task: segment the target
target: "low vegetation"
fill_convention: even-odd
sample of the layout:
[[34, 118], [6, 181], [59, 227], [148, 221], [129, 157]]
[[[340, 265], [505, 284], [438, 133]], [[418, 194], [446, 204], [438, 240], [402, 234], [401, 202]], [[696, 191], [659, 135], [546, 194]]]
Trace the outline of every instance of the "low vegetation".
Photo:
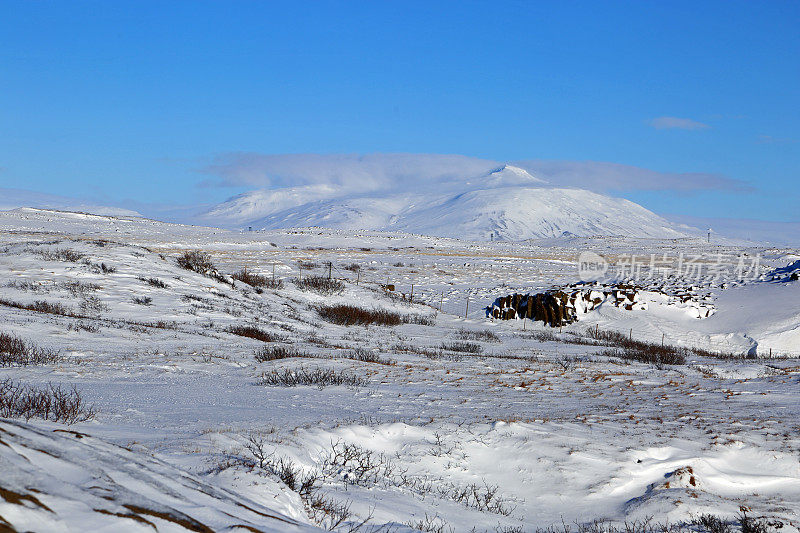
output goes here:
[[148, 306], [151, 305], [153, 300], [152, 297], [133, 297], [132, 299], [133, 303], [140, 305]]
[[542, 342], [560, 342], [570, 344], [606, 347], [610, 348], [599, 353], [602, 355], [632, 361], [654, 364], [684, 365], [690, 355], [722, 359], [741, 359], [747, 356], [714, 352], [696, 348], [680, 347], [667, 344], [659, 344], [633, 339], [628, 335], [615, 331], [609, 331], [592, 328], [582, 334], [571, 332], [566, 332], [562, 335], [549, 331], [536, 331], [528, 333], [524, 336]]
[[168, 288], [168, 284], [157, 278], [152, 278], [154, 277], [149, 278], [139, 277], [138, 279], [146, 283], [151, 286], [164, 289]]
[[300, 290], [315, 292], [322, 295], [328, 296], [340, 294], [345, 290], [345, 285], [342, 281], [321, 276], [309, 276], [301, 279], [297, 278], [292, 281]]
[[233, 279], [237, 280], [250, 286], [256, 288], [281, 289], [284, 285], [282, 280], [253, 273], [249, 271], [245, 268], [237, 272], [232, 275]]
[[291, 387], [302, 385], [316, 386], [321, 389], [327, 386], [337, 386], [362, 387], [368, 385], [368, 380], [362, 376], [331, 368], [313, 367], [314, 368], [301, 367], [297, 368], [282, 368], [263, 373], [258, 381], [259, 385]]
[[467, 342], [463, 342], [455, 341], [457, 342], [445, 343], [441, 344], [441, 350], [448, 351], [463, 353], [475, 354], [479, 354], [483, 352], [482, 346], [476, 343]]
[[342, 357], [349, 359], [364, 362], [387, 365], [392, 365], [395, 361], [381, 357], [378, 353], [367, 350], [363, 348], [357, 348], [345, 353]]
[[264, 342], [273, 342], [285, 340], [283, 336], [264, 331], [254, 326], [231, 326], [226, 331], [232, 334], [257, 340]]
[[0, 333], [0, 367], [16, 365], [22, 366], [51, 364], [59, 361], [60, 355], [57, 351], [41, 348], [12, 334]]
[[205, 274], [215, 269], [214, 265], [209, 254], [201, 251], [186, 251], [177, 258], [177, 263], [181, 268], [203, 274]]
[[93, 406], [87, 404], [75, 386], [66, 388], [50, 383], [41, 387], [19, 383], [8, 378], [0, 382], [0, 418], [22, 418], [27, 421], [34, 417], [50, 421], [71, 424], [88, 420], [94, 418], [96, 412]]
[[50, 261], [77, 262], [81, 260], [85, 255], [70, 249], [43, 249], [34, 252], [39, 255], [44, 259]]
[[346, 304], [325, 306], [318, 306], [317, 311], [321, 318], [332, 323], [345, 326], [360, 325], [365, 325], [395, 326], [403, 324], [413, 324], [432, 325], [434, 320], [430, 317], [410, 314], [403, 314], [383, 309], [368, 309]]
[[458, 330], [456, 334], [459, 339], [467, 341], [474, 341], [493, 342], [497, 343], [501, 342], [500, 338], [491, 330], [471, 330], [463, 328]]
[[283, 345], [272, 345], [259, 348], [255, 353], [255, 359], [259, 362], [265, 362], [296, 357], [302, 357], [307, 358], [314, 357], [313, 355], [306, 352], [302, 352], [292, 347]]
[[0, 305], [4, 305], [10, 307], [37, 312], [65, 316], [77, 316], [67, 307], [59, 303], [52, 303], [42, 300], [37, 300], [31, 303], [23, 303], [0, 298]]
[[686, 356], [690, 349], [668, 345], [662, 345], [636, 340], [616, 331], [603, 331], [590, 329], [588, 333], [589, 337], [606, 345], [614, 348], [600, 353], [603, 355], [646, 363], [659, 364], [682, 365], [686, 364]]

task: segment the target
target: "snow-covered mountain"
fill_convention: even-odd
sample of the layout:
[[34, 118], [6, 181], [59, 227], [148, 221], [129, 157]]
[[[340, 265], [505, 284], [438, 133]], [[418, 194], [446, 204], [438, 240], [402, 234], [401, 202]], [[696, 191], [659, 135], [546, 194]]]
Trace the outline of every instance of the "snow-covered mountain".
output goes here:
[[202, 216], [203, 222], [226, 226], [250, 226], [261, 229], [318, 226], [341, 229], [362, 229], [387, 230], [480, 240], [497, 239], [516, 240], [574, 235], [580, 236], [619, 235], [642, 237], [669, 238], [686, 236], [680, 227], [632, 202], [580, 189], [555, 188], [520, 168], [506, 165], [485, 175], [457, 180], [427, 182], [422, 179], [387, 190], [360, 191], [331, 185], [311, 185], [245, 193], [216, 206]]

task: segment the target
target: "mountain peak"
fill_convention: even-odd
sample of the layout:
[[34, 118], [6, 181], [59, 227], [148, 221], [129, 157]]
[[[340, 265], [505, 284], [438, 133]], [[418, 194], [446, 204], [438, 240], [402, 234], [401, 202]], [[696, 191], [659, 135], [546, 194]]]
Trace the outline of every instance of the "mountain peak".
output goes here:
[[488, 185], [497, 187], [514, 186], [529, 186], [546, 185], [546, 181], [535, 177], [527, 171], [519, 167], [507, 164], [491, 172], [487, 177], [485, 183]]

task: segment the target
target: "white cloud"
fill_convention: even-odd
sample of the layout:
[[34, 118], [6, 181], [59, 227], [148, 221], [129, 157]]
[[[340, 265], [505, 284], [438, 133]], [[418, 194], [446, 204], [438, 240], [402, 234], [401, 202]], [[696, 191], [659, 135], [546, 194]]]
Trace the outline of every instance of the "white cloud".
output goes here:
[[[292, 187], [327, 186], [338, 193], [407, 190], [417, 191], [422, 187], [456, 183], [479, 177], [501, 167], [503, 163], [491, 160], [455, 155], [425, 154], [387, 154], [379, 153], [363, 155], [349, 154], [263, 154], [249, 152], [221, 154], [200, 171], [219, 179], [206, 181], [206, 185], [242, 187], [253, 189], [280, 189]], [[578, 187], [600, 192], [619, 192], [643, 190], [686, 192], [704, 190], [739, 191], [751, 190], [745, 183], [718, 174], [691, 172], [680, 173], [662, 172], [624, 164], [596, 161], [527, 160], [510, 162], [547, 181], [551, 187]]]
[[218, 177], [221, 181], [205, 183], [213, 185], [261, 188], [275, 188], [325, 184], [351, 190], [377, 190], [403, 188], [437, 182], [480, 176], [503, 165], [495, 161], [456, 155], [430, 154], [382, 153], [361, 155], [355, 154], [263, 154], [248, 152], [237, 152], [219, 155], [200, 172]]
[[653, 128], [661, 130], [666, 129], [699, 130], [711, 128], [706, 124], [688, 118], [684, 118], [665, 116], [650, 119], [649, 123]]
[[514, 164], [547, 181], [555, 187], [577, 187], [602, 192], [614, 191], [619, 192], [641, 190], [686, 192], [704, 190], [719, 190], [735, 192], [750, 190], [749, 186], [743, 182], [717, 174], [692, 172], [680, 173], [661, 172], [640, 167], [608, 162], [586, 161], [535, 160], [514, 162]]

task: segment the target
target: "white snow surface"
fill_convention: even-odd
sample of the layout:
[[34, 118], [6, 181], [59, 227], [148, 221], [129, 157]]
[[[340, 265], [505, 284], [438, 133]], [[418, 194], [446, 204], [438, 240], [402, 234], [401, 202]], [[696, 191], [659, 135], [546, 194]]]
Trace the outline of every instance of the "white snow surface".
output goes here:
[[0, 419], [0, 464], [3, 474], [0, 484], [0, 525], [27, 531], [65, 532], [72, 531], [203, 531], [242, 530], [280, 532], [318, 530], [302, 524], [242, 494], [223, 489], [153, 457], [140, 447], [123, 448], [79, 432], [57, 427], [38, 427], [22, 422]]
[[[742, 504], [788, 533], [800, 531], [799, 400], [800, 282], [773, 281], [769, 276], [742, 283], [724, 279], [697, 281], [716, 311], [702, 320], [654, 295], [646, 308], [629, 311], [603, 304], [560, 332], [531, 321], [490, 321], [483, 310], [498, 296], [545, 289], [576, 281], [574, 259], [580, 251], [591, 250], [612, 260], [625, 254], [761, 254], [765, 270], [794, 264], [800, 257], [797, 249], [708, 245], [700, 239], [661, 239], [560, 237], [522, 243], [473, 241], [401, 233], [313, 228], [246, 232], [162, 223], [144, 219], [24, 209], [0, 213], [0, 331], [62, 354], [53, 364], [0, 367], [0, 378], [33, 385], [75, 386], [97, 410], [96, 418], [70, 426], [39, 420], [0, 419], [0, 523], [22, 531], [186, 531], [201, 523], [213, 531], [299, 531], [331, 526], [273, 472], [255, 465], [247, 439], [259, 441], [270, 458], [291, 461], [301, 472], [319, 474], [317, 495], [348, 506], [351, 514], [339, 531], [369, 518], [367, 531], [390, 527], [401, 533], [417, 532], [423, 523], [444, 525], [444, 531], [496, 531], [606, 520], [615, 525], [648, 518], [676, 524], [708, 512], [732, 521]], [[763, 358], [771, 347], [778, 359], [727, 359], [690, 355], [686, 365], [656, 365], [624, 361], [601, 354], [605, 347], [562, 342], [593, 327], [624, 332], [638, 339], [740, 353], [753, 350]], [[431, 325], [343, 326], [322, 321], [315, 307], [322, 304], [348, 304], [429, 318]], [[208, 252], [221, 272], [247, 271], [284, 280], [283, 288], [257, 291], [239, 281], [232, 286], [177, 266], [175, 257], [189, 248]], [[364, 377], [366, 386], [268, 386], [258, 383], [266, 373], [326, 368]], [[326, 261], [346, 285], [342, 294], [326, 296], [300, 290], [291, 280], [300, 274], [297, 261], [304, 261], [302, 276], [327, 275]], [[365, 479], [353, 464], [332, 464], [331, 453], [345, 444], [356, 446], [384, 466]], [[258, 362], [254, 352], [274, 344], [297, 350], [295, 357]], [[32, 311], [17, 306], [40, 301], [64, 305], [71, 316]], [[231, 326], [254, 326], [274, 336], [272, 343], [235, 335]], [[489, 509], [457, 495], [465, 490], [494, 495]], [[389, 281], [400, 295], [414, 293], [414, 304], [386, 294], [381, 286]], [[480, 353], [452, 351], [454, 342], [475, 342]], [[77, 261], [59, 260], [55, 252], [67, 249], [82, 255]], [[379, 357], [379, 363], [353, 359], [364, 352]]]

